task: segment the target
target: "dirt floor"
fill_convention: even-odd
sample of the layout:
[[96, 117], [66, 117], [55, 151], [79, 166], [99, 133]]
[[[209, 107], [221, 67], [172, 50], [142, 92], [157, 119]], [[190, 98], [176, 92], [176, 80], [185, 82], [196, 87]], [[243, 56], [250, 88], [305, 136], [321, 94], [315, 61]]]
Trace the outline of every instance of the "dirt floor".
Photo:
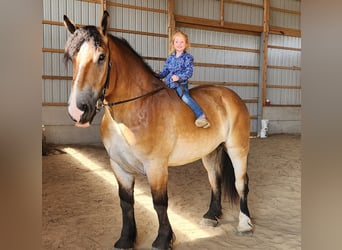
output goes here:
[[[250, 181], [249, 206], [253, 222], [255, 226], [254, 233], [248, 236], [239, 236], [236, 232], [239, 211], [237, 206], [231, 207], [227, 201], [223, 201], [223, 215], [217, 227], [211, 228], [199, 224], [203, 214], [207, 211], [210, 198], [210, 191], [206, 172], [200, 161], [185, 166], [169, 168], [169, 218], [176, 237], [174, 250], [203, 249], [214, 250], [227, 249], [235, 250], [258, 249], [279, 249], [290, 250], [301, 249], [301, 168], [302, 164], [300, 136], [296, 135], [272, 135], [263, 139], [251, 139], [251, 148], [249, 158], [249, 173]], [[47, 156], [43, 156], [43, 196], [42, 243], [43, 249], [113, 249], [113, 244], [119, 237], [121, 229], [121, 211], [117, 191], [117, 185], [109, 165], [109, 159], [102, 145], [84, 146], [66, 145], [50, 146]], [[136, 181], [135, 196], [135, 211], [138, 233], [136, 249], [151, 249], [151, 245], [157, 234], [158, 223], [156, 215], [153, 209], [149, 188], [145, 176], [138, 176]]]

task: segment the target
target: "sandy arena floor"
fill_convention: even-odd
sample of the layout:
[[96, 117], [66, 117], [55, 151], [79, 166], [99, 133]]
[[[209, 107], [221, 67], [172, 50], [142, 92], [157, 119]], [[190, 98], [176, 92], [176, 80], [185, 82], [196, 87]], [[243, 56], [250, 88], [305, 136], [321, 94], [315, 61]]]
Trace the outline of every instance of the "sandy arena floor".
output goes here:
[[[296, 135], [272, 135], [264, 139], [251, 139], [251, 148], [249, 158], [249, 174], [250, 180], [249, 207], [255, 228], [253, 234], [249, 236], [240, 236], [236, 234], [236, 228], [238, 221], [238, 207], [231, 207], [227, 201], [223, 201], [223, 215], [217, 227], [212, 228], [199, 225], [202, 216], [207, 210], [210, 198], [210, 191], [206, 172], [200, 161], [185, 166], [169, 168], [169, 218], [176, 237], [173, 249], [180, 250], [197, 249], [220, 250], [226, 249], [235, 250], [258, 249], [262, 250], [275, 249], [292, 250], [301, 249], [301, 170], [302, 162], [300, 136]], [[43, 249], [102, 249], [112, 249], [113, 244], [119, 237], [121, 229], [121, 211], [118, 198], [116, 181], [109, 165], [109, 160], [103, 146], [97, 145], [89, 146], [59, 145], [54, 147], [50, 147], [49, 154], [42, 159], [43, 169], [43, 196], [42, 243]], [[157, 234], [158, 223], [152, 202], [149, 188], [145, 176], [138, 176], [136, 180], [135, 197], [135, 211], [138, 233], [138, 237], [135, 250], [151, 249], [151, 245]]]

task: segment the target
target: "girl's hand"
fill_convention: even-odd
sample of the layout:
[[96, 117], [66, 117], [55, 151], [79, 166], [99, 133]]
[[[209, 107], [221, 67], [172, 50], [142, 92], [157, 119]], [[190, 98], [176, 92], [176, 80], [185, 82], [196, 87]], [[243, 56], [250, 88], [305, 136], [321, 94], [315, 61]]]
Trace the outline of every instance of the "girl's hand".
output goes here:
[[179, 80], [179, 77], [176, 75], [172, 75], [171, 80], [175, 82]]

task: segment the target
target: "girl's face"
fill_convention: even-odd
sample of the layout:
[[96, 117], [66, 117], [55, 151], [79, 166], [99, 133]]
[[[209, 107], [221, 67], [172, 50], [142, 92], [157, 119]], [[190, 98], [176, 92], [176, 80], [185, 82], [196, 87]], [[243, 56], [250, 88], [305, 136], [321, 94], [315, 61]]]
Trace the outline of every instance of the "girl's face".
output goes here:
[[174, 48], [176, 52], [183, 52], [185, 50], [186, 46], [186, 41], [184, 37], [180, 35], [176, 35], [178, 36], [175, 36], [173, 44]]

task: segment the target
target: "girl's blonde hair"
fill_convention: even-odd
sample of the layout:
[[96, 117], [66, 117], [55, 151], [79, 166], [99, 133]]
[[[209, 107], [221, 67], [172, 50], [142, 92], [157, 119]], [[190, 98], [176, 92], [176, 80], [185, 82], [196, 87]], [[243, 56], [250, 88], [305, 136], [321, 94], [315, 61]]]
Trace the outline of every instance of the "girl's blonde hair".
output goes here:
[[169, 52], [171, 55], [174, 51], [175, 53], [174, 45], [173, 47], [174, 41], [176, 36], [182, 36], [184, 39], [186, 44], [185, 49], [186, 51], [189, 47], [190, 49], [190, 44], [189, 40], [188, 35], [183, 32], [179, 30], [176, 30], [174, 33], [170, 42], [170, 44], [169, 48], [170, 48]]

